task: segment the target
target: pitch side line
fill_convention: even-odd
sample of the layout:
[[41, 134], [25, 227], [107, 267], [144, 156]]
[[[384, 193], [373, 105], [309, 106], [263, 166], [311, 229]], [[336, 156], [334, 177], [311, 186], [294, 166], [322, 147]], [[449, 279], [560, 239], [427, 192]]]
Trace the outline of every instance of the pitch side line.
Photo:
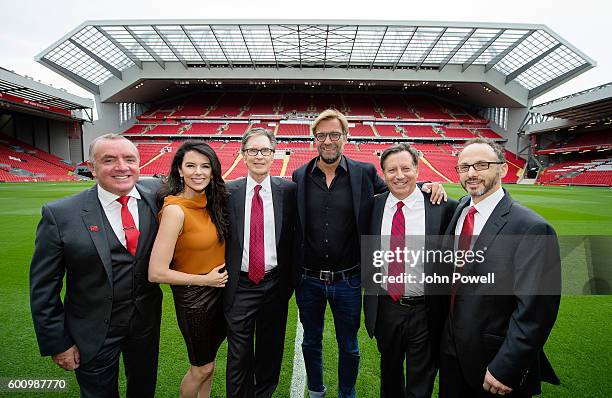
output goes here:
[[302, 325], [299, 319], [299, 310], [298, 313], [294, 349], [293, 368], [291, 384], [290, 398], [303, 398], [306, 384], [306, 375], [301, 346], [303, 338], [303, 330]]

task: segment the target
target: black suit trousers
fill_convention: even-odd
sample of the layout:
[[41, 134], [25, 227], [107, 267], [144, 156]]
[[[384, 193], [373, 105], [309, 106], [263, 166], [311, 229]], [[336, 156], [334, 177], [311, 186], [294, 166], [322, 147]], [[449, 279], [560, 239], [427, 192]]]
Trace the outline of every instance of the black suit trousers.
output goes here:
[[118, 384], [119, 368], [119, 358], [122, 353], [127, 383], [126, 397], [139, 398], [154, 397], [157, 379], [157, 371], [159, 348], [161, 314], [152, 316], [150, 313], [143, 317], [135, 308], [132, 316], [127, 325], [113, 325], [112, 321], [102, 347], [93, 359], [83, 364], [75, 371], [77, 380], [79, 384], [81, 398], [119, 398]]
[[241, 272], [239, 279], [232, 306], [226, 313], [228, 346], [226, 375], [227, 397], [236, 398], [271, 397], [278, 385], [283, 354], [288, 306], [288, 301], [280, 287], [280, 281], [278, 273], [266, 277], [256, 285], [248, 278], [248, 274]]
[[[403, 306], [393, 301], [389, 296], [381, 295], [378, 299], [378, 313], [375, 334], [378, 348], [381, 354], [380, 366], [381, 370], [381, 398], [394, 398], [413, 397], [418, 398], [431, 397], [436, 372], [435, 361], [432, 344], [432, 334], [428, 331], [427, 308], [423, 303], [412, 306]], [[404, 378], [404, 361], [406, 365], [406, 373]]]

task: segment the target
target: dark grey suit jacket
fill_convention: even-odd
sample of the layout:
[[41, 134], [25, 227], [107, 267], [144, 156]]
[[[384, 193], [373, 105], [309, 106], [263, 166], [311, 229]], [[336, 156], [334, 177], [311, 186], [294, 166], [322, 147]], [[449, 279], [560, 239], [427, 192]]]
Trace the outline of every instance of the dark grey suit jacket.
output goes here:
[[[280, 277], [280, 288], [283, 292], [283, 296], [288, 300], [293, 292], [290, 280], [292, 272], [291, 252], [295, 227], [296, 209], [296, 185], [292, 182], [279, 177], [271, 177], [271, 184], [274, 212], [277, 258]], [[228, 208], [230, 227], [229, 237], [226, 241], [226, 267], [228, 274], [228, 281], [224, 289], [224, 307], [227, 312], [233, 304], [240, 274], [244, 243], [244, 226], [246, 191], [246, 177], [229, 182], [226, 184], [230, 197], [228, 203]]]
[[[514, 389], [531, 395], [540, 394], [540, 380], [556, 384], [560, 383], [543, 351], [543, 347], [555, 322], [560, 302], [560, 260], [559, 247], [554, 229], [538, 214], [513, 200], [505, 190], [505, 195], [495, 208], [472, 247], [474, 251], [486, 249], [485, 261], [478, 264], [467, 264], [463, 272], [467, 275], [481, 275], [487, 272], [495, 272], [497, 286], [514, 288], [518, 294], [497, 294], [486, 286], [462, 284], [458, 287], [452, 319], [447, 326], [452, 328], [457, 357], [465, 377], [473, 389], [481, 389], [487, 367], [496, 379]], [[447, 230], [447, 235], [453, 235], [461, 212], [470, 202], [470, 196], [461, 199]], [[548, 286], [549, 295], [522, 294], [538, 286]], [[442, 350], [453, 343], [445, 331], [443, 335]]]
[[[86, 191], [46, 204], [42, 208], [42, 218], [37, 228], [35, 248], [30, 267], [30, 299], [32, 315], [41, 355], [48, 356], [64, 352], [74, 344], [79, 348], [82, 364], [94, 358], [104, 341], [108, 330], [113, 302], [113, 281], [110, 251], [106, 235], [115, 233], [105, 230], [103, 218], [105, 216], [97, 195], [97, 184]], [[151, 250], [157, 231], [155, 193], [159, 185], [159, 181], [147, 181], [136, 184], [142, 199], [138, 201], [140, 226], [153, 225], [152, 229], [140, 231], [134, 266], [134, 292], [136, 309], [146, 317], [151, 317], [152, 322], [160, 318], [162, 294], [159, 285], [148, 282], [148, 267]], [[63, 302], [59, 296], [66, 276], [65, 296]]]

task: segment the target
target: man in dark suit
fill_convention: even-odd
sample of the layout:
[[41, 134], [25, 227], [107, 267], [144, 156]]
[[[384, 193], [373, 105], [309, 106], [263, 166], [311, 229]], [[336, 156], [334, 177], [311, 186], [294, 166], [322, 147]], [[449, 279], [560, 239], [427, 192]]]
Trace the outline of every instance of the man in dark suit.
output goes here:
[[[343, 155], [343, 150], [348, 134], [348, 123], [345, 116], [334, 110], [326, 110], [317, 117], [311, 127], [319, 155], [295, 171], [292, 177], [297, 186], [298, 227], [296, 231], [296, 244], [294, 258], [294, 280], [296, 284], [296, 299], [304, 331], [302, 347], [306, 370], [309, 398], [325, 396], [326, 389], [323, 383], [322, 356], [322, 339], [325, 309], [328, 301], [333, 314], [337, 341], [339, 345], [338, 378], [340, 397], [354, 397], [360, 357], [357, 336], [360, 324], [361, 302], [360, 235], [368, 232], [375, 194], [384, 192], [387, 188], [372, 164], [355, 161]], [[431, 188], [440, 194], [431, 200], [441, 201], [445, 193], [439, 184], [432, 187], [428, 186], [424, 190]]]
[[[371, 338], [375, 336], [380, 354], [381, 384], [380, 396], [385, 398], [404, 397], [431, 397], [437, 369], [438, 348], [440, 341], [440, 335], [445, 318], [444, 314], [447, 297], [430, 290], [428, 284], [422, 282], [422, 274], [432, 274], [435, 270], [434, 264], [423, 257], [414, 263], [395, 261], [387, 266], [385, 276], [412, 275], [415, 279], [409, 283], [383, 282], [373, 276], [383, 269], [373, 265], [373, 257], [369, 257], [369, 262], [362, 262], [364, 275], [368, 275], [364, 281], [364, 306], [365, 326]], [[442, 237], [458, 203], [451, 199], [441, 205], [434, 205], [429, 202], [430, 195], [422, 193], [416, 183], [418, 175], [418, 152], [409, 145], [401, 143], [387, 148], [381, 155], [381, 167], [389, 192], [375, 196], [369, 238], [374, 250], [409, 249], [414, 253], [440, 250]], [[395, 266], [399, 266], [397, 274], [393, 275]], [[406, 370], [404, 379], [404, 361]]]
[[[150, 253], [157, 229], [155, 193], [151, 184], [137, 183], [139, 176], [139, 154], [133, 143], [119, 135], [107, 134], [94, 140], [90, 146], [90, 168], [98, 184], [81, 193], [44, 205], [42, 209], [42, 219], [37, 227], [36, 243], [30, 270], [31, 309], [40, 351], [43, 356], [50, 356], [57, 365], [67, 370], [75, 370], [82, 397], [118, 397], [119, 356], [123, 354], [127, 384], [127, 397], [154, 397], [156, 383], [162, 294], [158, 285], [149, 283], [147, 278]], [[60, 297], [65, 274], [66, 278], [65, 296], [63, 303]]]
[[276, 140], [273, 133], [267, 129], [256, 128], [246, 132], [242, 139], [241, 149], [248, 171], [247, 177], [227, 183], [230, 196], [228, 207], [230, 226], [230, 236], [226, 243], [226, 265], [228, 273], [228, 281], [224, 290], [224, 309], [227, 322], [228, 345], [226, 383], [228, 397], [271, 397], [278, 384], [282, 360], [289, 299], [292, 293], [291, 272], [291, 254], [296, 207], [295, 184], [280, 177], [270, 177], [269, 172], [274, 159]]
[[[501, 186], [501, 180], [508, 171], [503, 148], [489, 139], [479, 138], [467, 142], [459, 156], [457, 169], [461, 184], [469, 195], [461, 200], [448, 229], [447, 233], [455, 236], [457, 250], [485, 253], [479, 260], [467, 262], [464, 267], [456, 267], [453, 274], [464, 276], [467, 280], [455, 282], [452, 288], [449, 313], [442, 336], [440, 382], [440, 397], [481, 397], [509, 394], [513, 397], [529, 397], [540, 393], [540, 381], [558, 384], [558, 379], [542, 350], [556, 319], [560, 298], [560, 257], [557, 239], [553, 228], [536, 213], [513, 200]], [[494, 275], [494, 281], [486, 279], [488, 274]], [[469, 282], [468, 277], [480, 277]]]

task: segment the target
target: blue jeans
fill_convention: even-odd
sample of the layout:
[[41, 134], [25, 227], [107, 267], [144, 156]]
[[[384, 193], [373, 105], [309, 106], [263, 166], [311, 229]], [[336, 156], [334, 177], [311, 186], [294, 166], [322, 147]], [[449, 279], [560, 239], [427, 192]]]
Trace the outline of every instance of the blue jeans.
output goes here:
[[360, 358], [357, 335], [360, 324], [360, 318], [362, 301], [360, 275], [353, 276], [345, 280], [341, 280], [331, 283], [326, 283], [316, 278], [303, 275], [300, 285], [296, 289], [296, 299], [299, 310], [299, 315], [304, 331], [302, 347], [307, 376], [308, 388], [310, 396], [323, 396], [326, 389], [323, 383], [322, 342], [326, 306], [328, 301], [332, 311], [339, 350], [338, 367], [338, 379], [339, 397], [346, 398], [355, 397], [355, 387], [358, 371]]

